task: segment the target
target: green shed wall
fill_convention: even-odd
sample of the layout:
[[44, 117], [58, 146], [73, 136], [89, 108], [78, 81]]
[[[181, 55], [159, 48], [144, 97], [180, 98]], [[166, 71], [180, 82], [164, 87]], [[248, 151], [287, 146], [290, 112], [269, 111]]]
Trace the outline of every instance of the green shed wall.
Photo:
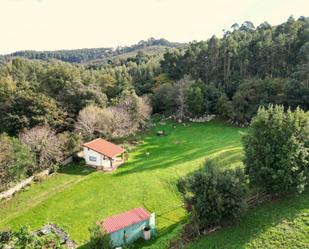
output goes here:
[[[143, 228], [149, 225], [149, 221], [147, 220], [142, 222], [141, 222], [127, 227], [110, 234], [111, 239], [114, 246], [120, 246], [126, 243], [131, 243], [140, 238], [143, 237]], [[124, 241], [124, 234], [126, 235], [126, 236]]]
[[[151, 232], [152, 236], [155, 235], [155, 218], [153, 213], [150, 219], [132, 225], [122, 229], [116, 231], [110, 234], [110, 237], [112, 241], [114, 247], [124, 245], [122, 244], [128, 243], [128, 244], [133, 242], [140, 238], [143, 238], [143, 229], [147, 226], [151, 227]], [[125, 240], [124, 239], [124, 234], [126, 235]]]

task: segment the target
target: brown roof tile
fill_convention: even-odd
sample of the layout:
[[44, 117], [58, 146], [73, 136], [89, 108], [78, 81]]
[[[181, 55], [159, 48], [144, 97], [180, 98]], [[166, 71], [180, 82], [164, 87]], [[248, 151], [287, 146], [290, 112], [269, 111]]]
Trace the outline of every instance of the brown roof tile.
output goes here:
[[100, 138], [98, 138], [96, 139], [91, 141], [83, 144], [83, 146], [95, 151], [106, 156], [111, 158], [120, 154], [124, 152], [125, 151], [122, 147], [112, 143]]

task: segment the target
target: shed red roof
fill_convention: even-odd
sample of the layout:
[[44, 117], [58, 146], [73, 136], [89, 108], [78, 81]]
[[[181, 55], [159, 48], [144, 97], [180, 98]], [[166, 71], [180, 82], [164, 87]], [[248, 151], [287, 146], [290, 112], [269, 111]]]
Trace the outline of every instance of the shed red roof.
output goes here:
[[101, 222], [101, 224], [104, 229], [108, 234], [129, 226], [140, 222], [146, 220], [150, 218], [150, 213], [143, 208], [135, 208], [135, 209], [116, 215], [108, 218]]
[[99, 138], [96, 139], [91, 141], [83, 144], [83, 146], [95, 151], [106, 156], [111, 158], [124, 152], [124, 149], [120, 146], [114, 144], [103, 139]]

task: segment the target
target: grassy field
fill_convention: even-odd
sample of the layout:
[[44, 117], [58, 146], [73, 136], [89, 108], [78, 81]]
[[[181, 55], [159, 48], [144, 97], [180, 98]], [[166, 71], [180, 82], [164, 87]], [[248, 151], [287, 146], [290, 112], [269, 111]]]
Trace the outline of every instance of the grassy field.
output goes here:
[[[176, 189], [175, 184], [178, 178], [198, 168], [205, 159], [211, 157], [217, 158], [227, 167], [233, 167], [241, 164], [242, 150], [240, 139], [243, 130], [217, 121], [213, 121], [206, 124], [188, 124], [184, 126], [178, 123], [174, 129], [172, 122], [165, 125], [159, 124], [148, 133], [141, 136], [143, 143], [129, 153], [129, 161], [115, 172], [110, 174], [93, 171], [81, 165], [71, 165], [44, 181], [31, 186], [24, 191], [17, 194], [12, 200], [0, 202], [0, 229], [9, 228], [17, 228], [23, 224], [28, 224], [35, 229], [48, 222], [54, 222], [62, 227], [84, 248], [89, 237], [88, 228], [105, 217], [136, 207], [143, 206], [152, 212], [156, 213], [157, 219], [158, 237], [148, 242], [139, 245], [144, 248], [165, 248], [171, 238], [177, 235], [186, 217], [185, 212], [182, 207], [181, 199]], [[263, 205], [253, 210], [238, 224], [232, 227], [205, 237], [189, 246], [190, 249], [205, 248], [269, 248], [283, 248], [284, 243], [288, 240], [291, 246], [294, 241], [296, 246], [287, 248], [307, 248], [304, 243], [308, 242], [308, 221], [309, 193], [300, 197]], [[164, 129], [168, 135], [164, 137], [156, 137], [156, 131]]]
[[[179, 229], [179, 225], [185, 218], [185, 213], [181, 205], [181, 200], [175, 186], [176, 180], [180, 177], [198, 168], [206, 157], [217, 157], [230, 166], [240, 164], [242, 152], [240, 140], [241, 129], [215, 121], [207, 124], [189, 124], [185, 126], [178, 124], [173, 128], [171, 122], [164, 125], [158, 125], [147, 134], [143, 135], [143, 143], [130, 152], [128, 162], [112, 174], [97, 172], [81, 166], [74, 165], [63, 170], [41, 183], [35, 184], [15, 196], [12, 200], [0, 203], [0, 228], [17, 228], [23, 224], [28, 224], [35, 229], [48, 222], [55, 222], [69, 232], [72, 238], [82, 245], [89, 237], [88, 228], [100, 219], [136, 207], [143, 206], [152, 212], [156, 212], [158, 233], [158, 238], [143, 246], [147, 248], [163, 248], [168, 241]], [[155, 130], [165, 129], [168, 135], [164, 137], [156, 136]]]

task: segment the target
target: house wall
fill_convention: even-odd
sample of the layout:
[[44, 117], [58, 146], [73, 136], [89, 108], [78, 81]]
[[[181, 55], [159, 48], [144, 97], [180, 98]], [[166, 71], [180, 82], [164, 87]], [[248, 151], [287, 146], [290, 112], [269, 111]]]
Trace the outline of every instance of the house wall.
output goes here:
[[104, 168], [108, 168], [111, 167], [110, 163], [110, 159], [106, 158], [107, 157], [102, 156], [102, 165]]
[[[82, 149], [84, 150], [84, 154], [85, 160], [87, 165], [98, 166], [103, 166], [102, 163], [102, 155], [92, 150], [85, 147]], [[90, 161], [90, 157], [95, 157], [96, 159], [96, 161]]]
[[[95, 166], [96, 167], [100, 167], [109, 168], [111, 167], [110, 163], [110, 159], [101, 154], [97, 152], [92, 150], [85, 147], [83, 149], [84, 153], [84, 157], [87, 165]], [[94, 157], [98, 160], [96, 162], [92, 161], [90, 161], [90, 157]]]

